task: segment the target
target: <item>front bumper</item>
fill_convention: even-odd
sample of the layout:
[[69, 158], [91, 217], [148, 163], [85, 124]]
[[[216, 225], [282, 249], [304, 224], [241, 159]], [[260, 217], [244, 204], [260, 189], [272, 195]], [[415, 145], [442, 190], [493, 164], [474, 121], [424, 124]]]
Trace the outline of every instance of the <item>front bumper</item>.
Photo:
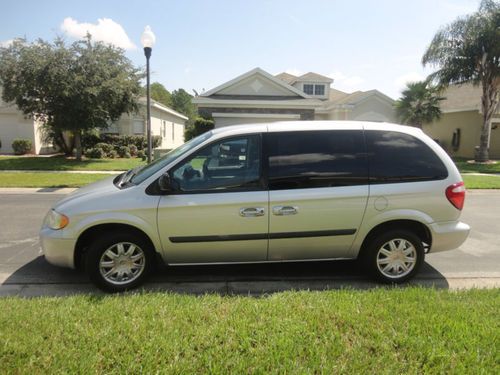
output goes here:
[[430, 253], [445, 251], [455, 249], [462, 245], [468, 237], [470, 230], [470, 226], [462, 222], [455, 222], [434, 223], [429, 225], [432, 237], [432, 243]]
[[74, 255], [76, 240], [63, 238], [61, 237], [62, 231], [58, 231], [47, 228], [43, 228], [40, 232], [40, 241], [43, 253], [47, 261], [52, 264], [58, 266], [70, 268], [75, 268], [74, 259]]

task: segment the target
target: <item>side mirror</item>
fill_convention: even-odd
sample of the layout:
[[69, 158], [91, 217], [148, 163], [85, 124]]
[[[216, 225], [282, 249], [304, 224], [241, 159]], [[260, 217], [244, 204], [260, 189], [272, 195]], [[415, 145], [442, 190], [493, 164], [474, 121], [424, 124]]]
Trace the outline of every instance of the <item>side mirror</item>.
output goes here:
[[158, 184], [160, 191], [165, 192], [169, 192], [173, 190], [172, 187], [172, 182], [168, 171], [161, 176], [160, 177], [158, 181]]

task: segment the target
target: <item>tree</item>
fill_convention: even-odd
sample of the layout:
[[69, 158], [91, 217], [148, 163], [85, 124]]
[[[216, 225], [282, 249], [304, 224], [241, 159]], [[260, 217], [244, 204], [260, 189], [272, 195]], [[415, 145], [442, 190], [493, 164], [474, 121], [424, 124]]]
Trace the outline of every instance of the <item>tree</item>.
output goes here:
[[172, 107], [172, 104], [171, 94], [161, 83], [155, 82], [150, 85], [151, 97], [152, 99], [168, 107]]
[[214, 121], [210, 119], [206, 119], [201, 117], [196, 117], [193, 122], [193, 125], [191, 126], [186, 127], [185, 134], [185, 141], [187, 141], [195, 137], [213, 129], [215, 125]]
[[184, 89], [181, 88], [177, 90], [174, 90], [171, 95], [172, 104], [172, 108], [177, 111], [183, 114], [189, 118], [188, 125], [192, 125], [195, 117], [196, 117], [196, 109], [192, 101], [193, 96], [186, 92]]
[[411, 125], [416, 127], [421, 128], [424, 123], [429, 123], [440, 118], [441, 112], [439, 102], [446, 98], [439, 96], [439, 89], [435, 86], [430, 85], [428, 81], [421, 81], [419, 82], [408, 82], [406, 88], [402, 93], [401, 97], [395, 104], [396, 113], [400, 120], [405, 124]]
[[56, 38], [52, 44], [41, 39], [31, 45], [24, 39], [15, 40], [10, 46], [0, 49], [0, 84], [3, 88], [2, 99], [7, 102], [14, 102], [24, 114], [42, 121], [54, 137], [62, 137], [63, 132], [70, 131], [74, 136], [74, 145], [77, 159], [81, 160], [82, 153], [81, 140], [82, 132], [106, 128], [110, 123], [118, 120], [123, 113], [130, 113], [137, 110], [137, 97], [140, 92], [140, 80], [143, 76], [124, 55], [123, 50], [91, 40], [91, 35], [68, 46], [61, 38]]
[[500, 95], [500, 3], [492, 0], [482, 0], [478, 11], [470, 15], [458, 19], [437, 32], [422, 59], [423, 65], [431, 64], [439, 69], [429, 77], [444, 87], [453, 84], [471, 83], [482, 87], [482, 96], [481, 100], [483, 121], [480, 138], [479, 151], [476, 155], [476, 161], [483, 162], [489, 159], [488, 145], [491, 128], [491, 119], [498, 106]]

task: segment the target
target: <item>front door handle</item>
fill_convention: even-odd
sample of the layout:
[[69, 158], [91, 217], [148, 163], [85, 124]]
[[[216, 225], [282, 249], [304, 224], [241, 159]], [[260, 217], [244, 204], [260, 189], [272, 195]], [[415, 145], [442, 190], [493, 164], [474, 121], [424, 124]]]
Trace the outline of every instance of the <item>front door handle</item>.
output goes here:
[[294, 206], [276, 206], [274, 207], [273, 208], [273, 213], [274, 215], [281, 216], [294, 215], [298, 213], [298, 207]]
[[249, 208], [241, 208], [239, 212], [241, 217], [253, 217], [264, 216], [265, 211], [264, 208], [260, 207], [251, 207]]

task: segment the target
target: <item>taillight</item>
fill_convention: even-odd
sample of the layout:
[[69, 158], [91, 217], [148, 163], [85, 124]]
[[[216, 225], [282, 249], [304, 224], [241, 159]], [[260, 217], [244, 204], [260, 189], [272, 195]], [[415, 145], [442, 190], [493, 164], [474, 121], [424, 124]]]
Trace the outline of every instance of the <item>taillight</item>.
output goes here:
[[453, 206], [457, 208], [458, 210], [462, 210], [464, 203], [466, 190], [463, 182], [459, 182], [454, 184], [447, 187], [445, 192], [447, 198]]

